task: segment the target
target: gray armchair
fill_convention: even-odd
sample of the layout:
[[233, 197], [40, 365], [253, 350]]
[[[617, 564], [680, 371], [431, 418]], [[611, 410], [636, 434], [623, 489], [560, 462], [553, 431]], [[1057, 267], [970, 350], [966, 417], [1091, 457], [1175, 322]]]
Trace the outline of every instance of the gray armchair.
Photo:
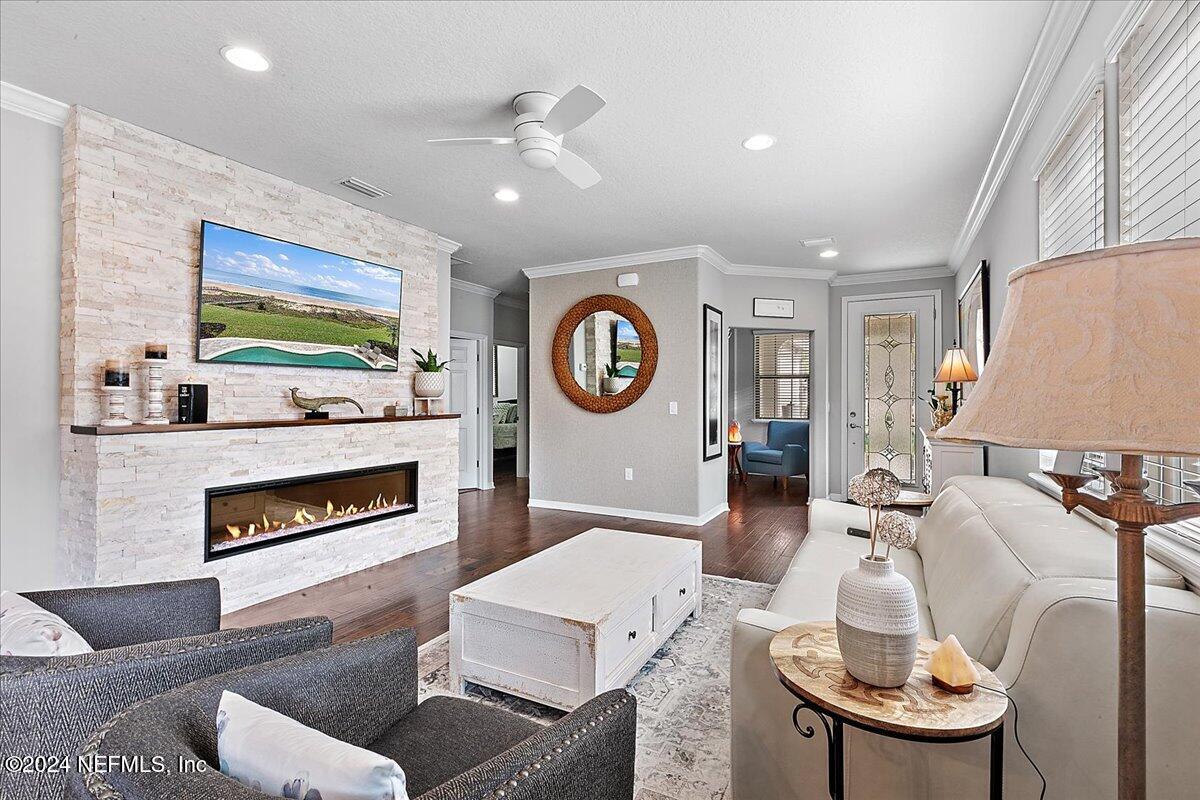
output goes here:
[[[118, 756], [159, 755], [165, 759], [166, 773], [137, 772], [75, 773], [70, 777], [68, 797], [74, 800], [180, 800], [266, 800], [268, 796], [219, 773], [216, 746], [215, 718], [222, 691], [230, 690], [339, 739], [393, 758], [406, 772], [409, 796], [423, 800], [632, 800], [637, 703], [624, 689], [604, 693], [547, 727], [499, 709], [457, 697], [432, 697], [417, 705], [416, 645], [413, 630], [398, 631], [220, 675], [167, 693], [118, 714], [91, 737], [79, 754], [86, 759], [94, 755], [106, 762]], [[178, 770], [178, 758], [208, 763], [205, 772]]]
[[0, 795], [6, 800], [58, 800], [63, 796], [68, 764], [83, 741], [112, 715], [148, 697], [221, 672], [330, 644], [333, 626], [326, 618], [308, 618], [243, 629], [220, 630], [220, 589], [216, 578], [163, 583], [20, 593], [68, 622], [97, 652], [74, 656], [34, 657], [0, 656], [0, 754], [5, 760], [0, 771]]

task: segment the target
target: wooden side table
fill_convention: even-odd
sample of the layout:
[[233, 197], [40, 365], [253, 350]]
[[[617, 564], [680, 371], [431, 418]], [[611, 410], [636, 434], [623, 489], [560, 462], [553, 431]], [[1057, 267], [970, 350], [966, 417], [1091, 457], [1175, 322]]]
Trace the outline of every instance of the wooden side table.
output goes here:
[[955, 743], [990, 737], [990, 799], [999, 800], [1003, 797], [1003, 724], [1008, 702], [1003, 686], [991, 671], [975, 662], [982, 677], [976, 689], [968, 695], [953, 694], [935, 687], [924, 665], [939, 643], [921, 636], [913, 674], [903, 686], [890, 689], [871, 686], [854, 679], [845, 669], [838, 648], [834, 621], [800, 623], [778, 632], [770, 643], [770, 653], [779, 679], [800, 701], [793, 711], [793, 724], [800, 736], [810, 739], [816, 734], [812, 725], [802, 725], [799, 716], [802, 711], [814, 713], [825, 729], [827, 740], [829, 793], [831, 800], [844, 800], [845, 772], [843, 725], [900, 740], [933, 743]]
[[743, 446], [743, 442], [730, 442], [728, 445], [728, 456], [729, 462], [728, 475], [735, 477], [743, 484], [746, 482], [746, 475], [742, 467], [740, 459], [740, 453]]

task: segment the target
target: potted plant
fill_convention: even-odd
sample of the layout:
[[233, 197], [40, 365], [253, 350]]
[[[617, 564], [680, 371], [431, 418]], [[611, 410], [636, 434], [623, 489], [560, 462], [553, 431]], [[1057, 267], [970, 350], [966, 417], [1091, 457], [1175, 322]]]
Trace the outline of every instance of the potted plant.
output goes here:
[[424, 355], [415, 349], [410, 348], [416, 357], [415, 361], [418, 371], [414, 375], [414, 396], [421, 398], [436, 398], [441, 397], [445, 389], [444, 368], [451, 360], [439, 362], [436, 353], [431, 349]]
[[[838, 584], [835, 613], [839, 649], [847, 671], [861, 682], [880, 687], [895, 687], [906, 683], [915, 662], [918, 632], [918, 620], [915, 591], [908, 579], [895, 571], [890, 555], [891, 547], [906, 548], [915, 541], [915, 524], [912, 518], [900, 512], [882, 513], [882, 507], [894, 503], [900, 492], [900, 480], [887, 469], [877, 468], [851, 479], [847, 494], [850, 499], [867, 508], [870, 522], [870, 553], [860, 557], [859, 566], [843, 573]], [[878, 542], [886, 543], [884, 554], [877, 554]]]
[[602, 382], [602, 386], [603, 392], [610, 395], [619, 393], [624, 387], [620, 386], [621, 381], [618, 375], [618, 369], [616, 365], [610, 364], [606, 364], [604, 367], [606, 375]]

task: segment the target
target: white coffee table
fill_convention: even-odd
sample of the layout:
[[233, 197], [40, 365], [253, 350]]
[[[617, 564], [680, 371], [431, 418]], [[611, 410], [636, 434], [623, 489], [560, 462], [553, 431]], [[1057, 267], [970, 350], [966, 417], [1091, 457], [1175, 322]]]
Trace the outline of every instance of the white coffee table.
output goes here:
[[594, 528], [450, 593], [450, 687], [461, 693], [467, 681], [570, 711], [603, 691], [625, 685], [689, 614], [700, 614], [702, 597], [700, 541], [598, 528]]

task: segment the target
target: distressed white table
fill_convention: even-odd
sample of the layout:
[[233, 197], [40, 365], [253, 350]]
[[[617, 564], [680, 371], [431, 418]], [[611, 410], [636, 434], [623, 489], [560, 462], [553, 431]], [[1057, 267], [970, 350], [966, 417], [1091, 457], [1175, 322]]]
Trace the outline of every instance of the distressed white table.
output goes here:
[[670, 537], [594, 528], [450, 593], [450, 687], [459, 693], [468, 681], [569, 711], [604, 691], [626, 685], [648, 659], [690, 614], [699, 615], [702, 601], [701, 542]]

